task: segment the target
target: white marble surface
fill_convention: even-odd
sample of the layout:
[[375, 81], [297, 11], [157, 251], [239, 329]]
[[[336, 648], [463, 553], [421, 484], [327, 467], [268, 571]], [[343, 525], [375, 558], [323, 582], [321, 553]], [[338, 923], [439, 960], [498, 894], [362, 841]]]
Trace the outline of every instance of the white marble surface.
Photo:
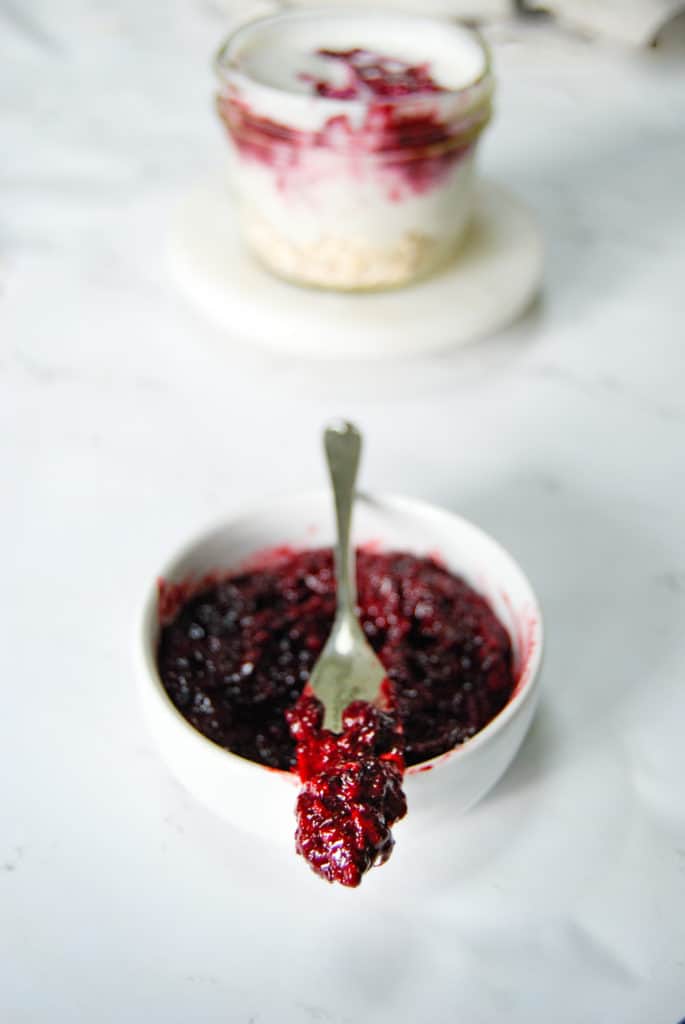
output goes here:
[[[373, 371], [312, 365], [244, 350], [200, 318], [173, 289], [162, 261], [165, 228], [179, 195], [223, 157], [223, 140], [212, 115], [207, 57], [224, 32], [225, 13], [211, 1], [150, 4], [1, 0], [0, 398], [3, 547], [0, 884], [0, 1018], [5, 1022], [238, 1022], [246, 1024], [448, 1021], [488, 1024], [676, 1023], [685, 1013], [685, 832], [682, 801], [685, 637], [684, 435], [685, 207], [685, 71], [681, 50], [633, 54], [555, 35], [538, 27], [493, 31], [501, 97], [482, 161], [487, 174], [513, 188], [537, 211], [550, 245], [544, 300], [524, 321], [499, 338], [441, 358]], [[355, 893], [326, 888], [293, 857], [234, 833], [178, 790], [153, 749], [138, 712], [131, 653], [139, 594], [164, 557], [196, 526], [261, 495], [319, 484], [323, 480], [317, 432], [325, 417], [341, 412], [358, 420], [369, 436], [364, 485], [416, 494], [458, 509], [494, 533], [526, 566], [547, 612], [546, 694], [534, 730], [507, 778], [478, 809], [417, 849], [398, 846], [391, 862]]]

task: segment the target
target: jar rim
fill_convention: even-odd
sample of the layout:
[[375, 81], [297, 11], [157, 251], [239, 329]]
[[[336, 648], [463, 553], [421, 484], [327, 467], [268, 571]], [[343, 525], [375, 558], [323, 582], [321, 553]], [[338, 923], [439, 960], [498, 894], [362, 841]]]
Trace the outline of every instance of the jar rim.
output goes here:
[[[467, 95], [487, 82], [492, 76], [491, 51], [481, 33], [474, 27], [456, 19], [449, 19], [403, 11], [390, 11], [374, 8], [329, 7], [282, 11], [254, 18], [240, 24], [228, 35], [215, 54], [213, 65], [215, 73], [222, 84], [236, 84], [242, 82], [266, 95], [287, 96], [290, 102], [313, 102], [322, 109], [361, 109], [381, 101], [384, 106], [400, 108], [430, 99], [439, 103]], [[236, 48], [256, 30], [283, 22], [309, 21], [313, 16], [322, 18], [351, 17], [365, 20], [379, 17], [422, 23], [438, 24], [442, 21], [461, 32], [477, 45], [481, 55], [481, 66], [478, 75], [456, 88], [442, 88], [436, 93], [418, 92], [395, 96], [351, 97], [346, 99], [298, 92], [262, 81], [243, 69], [235, 53]]]

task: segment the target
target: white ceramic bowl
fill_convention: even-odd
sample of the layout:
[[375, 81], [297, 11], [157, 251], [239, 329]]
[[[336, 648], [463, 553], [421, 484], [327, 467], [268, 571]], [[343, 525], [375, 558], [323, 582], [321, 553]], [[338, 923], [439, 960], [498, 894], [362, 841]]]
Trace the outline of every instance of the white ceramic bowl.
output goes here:
[[[541, 613], [532, 588], [519, 567], [501, 546], [473, 524], [445, 510], [411, 498], [359, 495], [355, 508], [354, 539], [357, 544], [372, 542], [387, 549], [406, 550], [418, 555], [438, 554], [451, 570], [461, 575], [486, 597], [512, 637], [518, 683], [511, 700], [495, 719], [468, 742], [431, 760], [409, 768], [405, 781], [411, 825], [424, 830], [445, 817], [462, 813], [483, 797], [507, 769], [523, 740], [535, 711], [543, 642]], [[163, 688], [156, 667], [156, 649], [159, 629], [156, 581], [152, 581], [143, 614], [139, 651], [140, 687], [146, 717], [163, 756], [175, 776], [197, 799], [241, 829], [292, 843], [297, 776], [264, 767], [220, 748], [194, 729], [175, 708]], [[329, 545], [333, 542], [333, 515], [330, 494], [323, 490], [272, 501], [194, 538], [161, 570], [160, 576], [173, 583], [199, 578], [212, 571], [229, 571], [257, 551], [283, 545], [299, 548]]]

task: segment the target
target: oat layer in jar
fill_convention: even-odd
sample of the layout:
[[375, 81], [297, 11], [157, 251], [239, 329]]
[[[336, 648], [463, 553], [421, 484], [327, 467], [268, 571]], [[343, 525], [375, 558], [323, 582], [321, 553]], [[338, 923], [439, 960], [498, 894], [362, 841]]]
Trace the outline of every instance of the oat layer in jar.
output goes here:
[[228, 132], [232, 153], [232, 172], [245, 241], [263, 264], [278, 275], [298, 283], [339, 290], [379, 289], [400, 286], [429, 273], [453, 257], [465, 232], [472, 206], [473, 167], [477, 142], [491, 115], [492, 80], [486, 48], [476, 33], [452, 22], [399, 13], [358, 11], [308, 10], [267, 17], [242, 26], [225, 43], [215, 61], [220, 84], [216, 105]]

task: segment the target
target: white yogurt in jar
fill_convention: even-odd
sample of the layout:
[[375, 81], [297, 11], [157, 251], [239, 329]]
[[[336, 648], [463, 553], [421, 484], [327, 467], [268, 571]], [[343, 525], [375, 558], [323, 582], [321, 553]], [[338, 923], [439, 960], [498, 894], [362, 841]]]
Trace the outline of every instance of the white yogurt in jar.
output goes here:
[[233, 145], [237, 189], [245, 238], [261, 260], [276, 273], [299, 282], [337, 289], [365, 289], [397, 286], [429, 272], [454, 252], [467, 223], [470, 210], [474, 152], [479, 135], [489, 118], [492, 83], [486, 52], [477, 34], [451, 23], [401, 13], [326, 10], [289, 13], [262, 19], [242, 27], [228, 40], [216, 62], [222, 85], [217, 104]]

